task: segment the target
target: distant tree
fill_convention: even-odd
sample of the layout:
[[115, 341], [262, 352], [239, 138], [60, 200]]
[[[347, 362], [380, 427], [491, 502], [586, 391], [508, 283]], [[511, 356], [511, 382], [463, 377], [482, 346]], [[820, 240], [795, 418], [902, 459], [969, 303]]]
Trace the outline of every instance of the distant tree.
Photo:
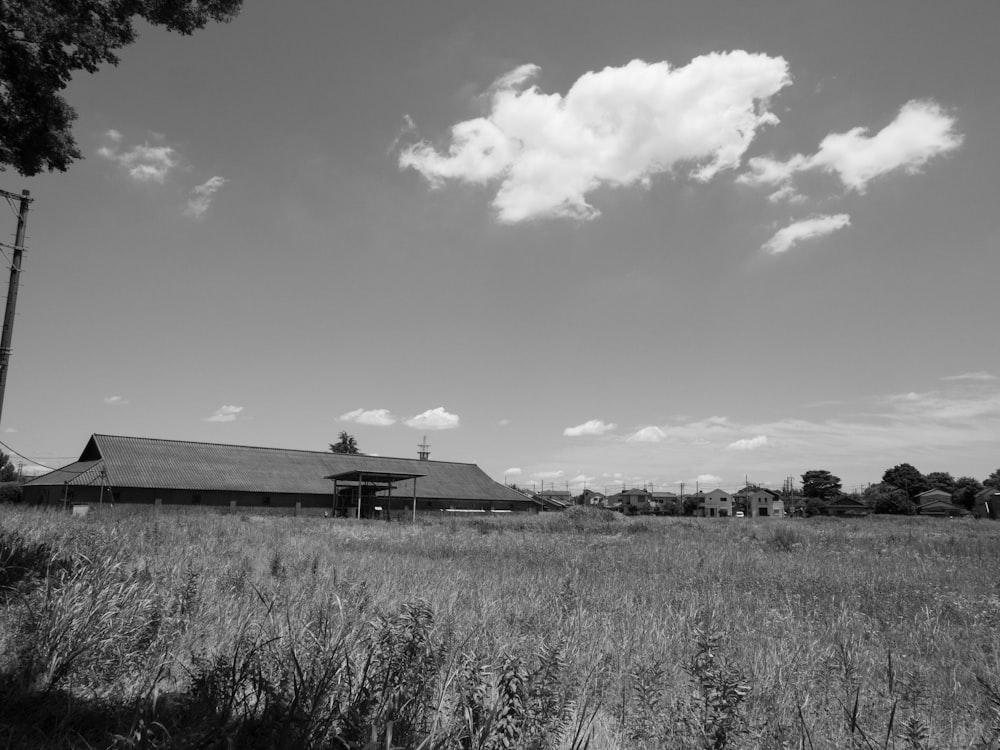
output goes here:
[[0, 484], [0, 503], [19, 503], [23, 500], [22, 485], [16, 483]]
[[186, 35], [202, 28], [210, 22], [231, 20], [240, 11], [241, 0], [42, 0], [5, 0], [0, 6], [0, 171], [10, 165], [26, 177], [45, 171], [64, 170], [82, 155], [70, 131], [77, 114], [60, 94], [78, 71], [96, 72], [103, 64], [116, 65], [119, 60], [115, 52], [136, 40], [134, 21], [138, 20]]
[[1000, 468], [999, 468], [991, 474], [988, 478], [984, 480], [982, 484], [985, 486], [992, 487], [995, 489], [1000, 489]]
[[882, 481], [904, 491], [909, 499], [913, 500], [916, 496], [930, 488], [926, 478], [914, 467], [906, 462], [885, 471]]
[[908, 497], [904, 490], [888, 483], [884, 482], [877, 485], [873, 485], [865, 490], [863, 494], [864, 502], [874, 509], [874, 513], [907, 515], [915, 512], [915, 505]]
[[965, 476], [957, 479], [955, 483], [956, 486], [953, 495], [953, 503], [970, 511], [975, 503], [975, 495], [983, 488], [983, 484], [972, 477]]
[[342, 431], [339, 435], [338, 442], [330, 444], [330, 451], [339, 454], [357, 454], [359, 451], [356, 439], [345, 431]]
[[823, 500], [829, 500], [840, 494], [841, 488], [841, 479], [826, 470], [810, 470], [801, 475], [802, 483], [802, 493], [805, 497]]
[[956, 481], [950, 473], [946, 472], [930, 472], [925, 477], [925, 482], [929, 485], [929, 489], [938, 489], [953, 495], [956, 489]]
[[0, 482], [10, 482], [18, 480], [18, 472], [10, 460], [10, 456], [0, 451]]

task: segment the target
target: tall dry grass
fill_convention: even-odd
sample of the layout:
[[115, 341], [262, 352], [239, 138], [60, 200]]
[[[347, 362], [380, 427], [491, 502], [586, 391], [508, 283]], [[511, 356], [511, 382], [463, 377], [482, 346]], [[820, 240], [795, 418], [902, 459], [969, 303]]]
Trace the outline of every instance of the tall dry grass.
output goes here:
[[0, 691], [0, 746], [242, 747], [939, 748], [1000, 748], [1000, 527], [990, 522], [909, 518], [842, 520], [631, 518], [580, 509], [558, 515], [419, 520], [416, 524], [219, 515], [163, 509], [157, 516], [109, 510], [83, 518], [10, 507], [0, 508]]

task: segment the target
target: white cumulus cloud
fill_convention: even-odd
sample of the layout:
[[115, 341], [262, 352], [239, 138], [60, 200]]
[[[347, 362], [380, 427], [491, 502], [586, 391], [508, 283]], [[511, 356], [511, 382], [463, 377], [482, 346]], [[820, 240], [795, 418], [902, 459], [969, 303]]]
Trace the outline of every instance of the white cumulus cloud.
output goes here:
[[453, 429], [459, 427], [459, 416], [448, 412], [442, 407], [438, 407], [426, 411], [409, 419], [405, 420], [405, 424], [413, 428], [421, 429], [438, 430]]
[[235, 421], [240, 414], [245, 408], [241, 406], [231, 405], [223, 405], [210, 416], [204, 419], [204, 421], [213, 422], [230, 422]]
[[948, 381], [962, 381], [985, 382], [997, 380], [997, 376], [984, 371], [977, 371], [942, 377], [941, 380]]
[[595, 217], [599, 211], [587, 202], [587, 195], [602, 185], [617, 187], [648, 184], [652, 176], [690, 168], [690, 177], [704, 182], [723, 170], [735, 168], [760, 127], [778, 122], [767, 106], [770, 98], [791, 82], [785, 59], [740, 50], [699, 56], [683, 67], [634, 60], [622, 66], [584, 73], [565, 94], [547, 94], [527, 83], [540, 72], [536, 65], [523, 65], [494, 82], [486, 115], [454, 124], [444, 152], [423, 140], [400, 151], [399, 167], [416, 169], [436, 188], [451, 180], [477, 184], [499, 183], [493, 203], [501, 222], [514, 223], [538, 217], [557, 216], [585, 219]]
[[396, 418], [386, 409], [381, 409], [365, 410], [359, 408], [340, 415], [339, 420], [344, 421], [373, 426], [388, 426], [392, 425], [396, 422]]
[[[963, 137], [955, 131], [956, 119], [935, 102], [927, 100], [911, 100], [904, 105], [892, 122], [872, 136], [865, 127], [856, 127], [844, 133], [831, 133], [824, 138], [815, 154], [808, 156], [797, 154], [782, 162], [765, 156], [749, 159], [750, 172], [740, 176], [737, 181], [753, 185], [786, 185], [798, 171], [819, 170], [834, 174], [848, 190], [864, 193], [870, 181], [883, 175], [900, 170], [910, 173], [919, 172], [930, 159], [953, 151], [961, 145]], [[779, 191], [778, 195], [785, 198], [796, 194]]]
[[662, 441], [666, 436], [666, 432], [658, 426], [648, 426], [642, 428], [627, 438], [627, 442], [645, 442], [654, 443]]
[[755, 437], [747, 439], [741, 439], [733, 442], [728, 445], [728, 448], [735, 450], [754, 450], [766, 446], [768, 443], [768, 439], [766, 435], [759, 435]]
[[214, 194], [229, 181], [221, 176], [213, 176], [205, 182], [192, 189], [186, 206], [183, 212], [185, 216], [188, 216], [196, 219], [202, 217], [211, 204]]
[[572, 427], [564, 428], [563, 435], [573, 437], [602, 435], [616, 428], [617, 425], [613, 423], [606, 423], [598, 419], [592, 419], [582, 424]]
[[123, 397], [119, 395], [113, 395], [104, 398], [103, 401], [105, 404], [117, 406], [124, 405], [128, 404], [128, 401]]
[[781, 229], [762, 246], [763, 250], [771, 254], [779, 254], [787, 251], [799, 242], [824, 236], [850, 225], [850, 216], [846, 214], [838, 214], [834, 215], [822, 215], [795, 222]]
[[132, 179], [138, 182], [152, 182], [163, 183], [168, 175], [179, 163], [179, 157], [173, 147], [161, 144], [152, 145], [148, 142], [125, 149], [120, 148], [123, 138], [120, 132], [112, 129], [105, 133], [108, 142], [97, 150], [99, 155], [120, 165]]
[[521, 468], [517, 467], [512, 467], [505, 470], [504, 475], [507, 476], [519, 476], [523, 473]]

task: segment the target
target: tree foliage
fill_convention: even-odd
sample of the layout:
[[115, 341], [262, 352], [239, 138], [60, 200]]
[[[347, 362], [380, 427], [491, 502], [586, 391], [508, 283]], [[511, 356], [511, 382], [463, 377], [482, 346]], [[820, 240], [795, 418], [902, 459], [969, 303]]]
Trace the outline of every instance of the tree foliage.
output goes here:
[[983, 486], [994, 487], [992, 488], [1000, 490], [1000, 468], [996, 469], [987, 479], [982, 482]]
[[10, 456], [0, 451], [0, 482], [10, 482], [18, 480], [18, 471], [10, 460]]
[[950, 473], [946, 472], [932, 472], [927, 474], [924, 478], [930, 489], [938, 489], [949, 493], [954, 494], [956, 490], [956, 481]]
[[330, 451], [334, 453], [343, 454], [359, 454], [358, 446], [355, 438], [345, 431], [341, 431], [338, 437], [338, 441], [330, 445]]
[[964, 476], [957, 479], [955, 483], [955, 489], [953, 493], [953, 503], [968, 510], [973, 508], [975, 501], [975, 495], [983, 488], [983, 484], [974, 478], [968, 476]]
[[915, 512], [915, 505], [909, 498], [904, 490], [889, 483], [884, 482], [877, 485], [873, 485], [865, 490], [863, 494], [863, 501], [873, 508], [874, 512], [882, 514], [896, 514], [907, 515]]
[[70, 131], [77, 114], [60, 94], [77, 71], [96, 72], [102, 64], [118, 65], [117, 51], [136, 40], [134, 23], [137, 19], [183, 34], [190, 34], [213, 21], [229, 21], [239, 12], [243, 0], [38, 0], [5, 0], [0, 6], [0, 170], [10, 165], [24, 176], [31, 176], [44, 171], [64, 170], [82, 155]]
[[885, 471], [882, 481], [904, 491], [909, 499], [913, 500], [916, 496], [931, 488], [926, 478], [913, 466], [907, 463], [903, 463]]
[[840, 494], [841, 488], [841, 479], [826, 470], [810, 470], [801, 475], [802, 483], [802, 494], [806, 497], [828, 500]]

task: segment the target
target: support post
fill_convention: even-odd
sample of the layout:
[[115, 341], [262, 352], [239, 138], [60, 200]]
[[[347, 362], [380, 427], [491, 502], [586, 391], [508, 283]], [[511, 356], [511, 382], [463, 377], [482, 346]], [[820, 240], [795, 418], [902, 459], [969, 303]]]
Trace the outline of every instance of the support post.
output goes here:
[[416, 518], [417, 498], [417, 479], [415, 476], [413, 479], [413, 496], [412, 515], [412, 519], [414, 523]]
[[[19, 210], [15, 241], [11, 263], [9, 283], [2, 332], [0, 336], [0, 418], [2, 418], [2, 413], [6, 384], [17, 298], [24, 246], [24, 241], [27, 211], [30, 201], [30, 190], [21, 190]], [[16, 196], [6, 191], [0, 191], [3, 196], [9, 199]]]
[[358, 491], [357, 517], [359, 521], [361, 519], [362, 507], [363, 479], [363, 473], [359, 473]]

